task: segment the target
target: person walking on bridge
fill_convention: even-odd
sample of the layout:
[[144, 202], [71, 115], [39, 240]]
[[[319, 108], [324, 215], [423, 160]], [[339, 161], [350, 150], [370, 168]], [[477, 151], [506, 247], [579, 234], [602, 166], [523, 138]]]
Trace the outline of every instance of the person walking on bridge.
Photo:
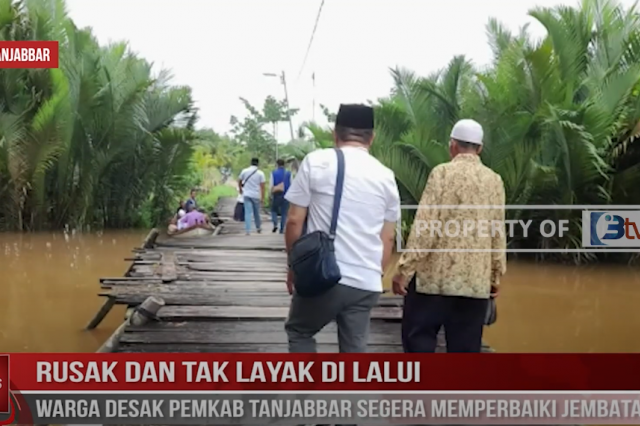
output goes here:
[[278, 216], [280, 216], [280, 234], [284, 233], [284, 229], [287, 221], [288, 203], [285, 197], [291, 183], [291, 172], [285, 169], [285, 163], [283, 159], [279, 159], [276, 161], [277, 167], [271, 174], [271, 213], [273, 225], [273, 229], [272, 232], [275, 233], [278, 229]]
[[[314, 151], [305, 157], [285, 197], [290, 204], [285, 231], [285, 241], [290, 263], [286, 286], [292, 297], [289, 314], [285, 326], [291, 353], [316, 352], [315, 335], [329, 323], [335, 320], [338, 328], [339, 352], [366, 352], [371, 311], [382, 292], [382, 273], [391, 256], [396, 224], [400, 214], [399, 194], [393, 172], [368, 153], [374, 138], [374, 117], [372, 108], [364, 105], [341, 105], [336, 119], [334, 132], [335, 148]], [[324, 241], [320, 250], [330, 246], [328, 256], [319, 260], [326, 266], [329, 258], [333, 273], [330, 278], [318, 280], [311, 273], [293, 274], [293, 270], [313, 269], [307, 260], [313, 256], [294, 257], [297, 249], [308, 243], [311, 247], [318, 240]], [[322, 284], [322, 291], [312, 295], [315, 290], [312, 286]], [[315, 254], [313, 247], [308, 253]]]
[[[489, 306], [489, 299], [496, 296], [501, 276], [506, 272], [506, 234], [504, 226], [505, 189], [501, 177], [483, 164], [479, 157], [483, 144], [483, 129], [479, 123], [466, 119], [455, 124], [450, 137], [450, 162], [436, 166], [429, 176], [410, 234], [405, 251], [399, 260], [398, 272], [393, 281], [393, 292], [405, 296], [402, 329], [404, 352], [435, 352], [438, 332], [444, 326], [448, 352], [480, 352], [483, 329]], [[464, 208], [472, 205], [492, 206], [493, 208]], [[488, 230], [479, 226], [484, 222], [490, 224]]]
[[238, 181], [239, 192], [244, 197], [245, 231], [248, 236], [251, 232], [251, 220], [253, 216], [257, 233], [261, 233], [261, 222], [260, 211], [265, 199], [265, 177], [263, 172], [259, 168], [259, 158], [252, 158], [250, 166], [246, 168], [240, 173]]

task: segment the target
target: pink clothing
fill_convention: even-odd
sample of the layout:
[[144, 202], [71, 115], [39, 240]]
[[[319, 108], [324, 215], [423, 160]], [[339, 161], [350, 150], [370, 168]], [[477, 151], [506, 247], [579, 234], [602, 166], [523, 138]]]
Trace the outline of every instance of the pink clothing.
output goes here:
[[180, 223], [184, 225], [184, 228], [189, 228], [201, 224], [203, 225], [207, 223], [206, 220], [206, 215], [196, 210], [194, 210], [188, 213], [187, 213], [180, 219]]

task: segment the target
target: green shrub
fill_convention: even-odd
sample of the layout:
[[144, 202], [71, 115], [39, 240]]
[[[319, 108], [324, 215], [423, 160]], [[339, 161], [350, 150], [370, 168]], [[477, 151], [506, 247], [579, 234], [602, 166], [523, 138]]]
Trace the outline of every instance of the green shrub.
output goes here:
[[220, 197], [237, 197], [238, 193], [234, 187], [227, 185], [219, 185], [212, 188], [208, 193], [204, 194], [200, 194], [198, 197], [198, 205], [203, 208], [207, 212], [211, 212], [215, 207]]

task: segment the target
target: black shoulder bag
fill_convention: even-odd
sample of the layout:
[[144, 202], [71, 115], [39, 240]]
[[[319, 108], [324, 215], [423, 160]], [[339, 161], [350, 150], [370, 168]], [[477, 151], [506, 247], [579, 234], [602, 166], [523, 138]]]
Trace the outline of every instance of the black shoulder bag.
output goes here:
[[323, 231], [317, 231], [306, 233], [294, 243], [288, 255], [289, 268], [293, 271], [295, 289], [297, 294], [303, 297], [316, 297], [326, 292], [336, 285], [341, 279], [341, 273], [335, 257], [334, 242], [344, 182], [345, 168], [344, 154], [341, 150], [335, 149], [338, 161], [338, 170], [335, 189], [332, 217], [329, 234]]
[[[234, 220], [241, 222], [244, 221], [245, 211], [244, 203], [238, 202], [237, 202], [235, 207], [234, 214]], [[244, 188], [244, 186], [249, 179], [258, 171], [257, 167], [249, 176], [240, 183], [240, 188]]]

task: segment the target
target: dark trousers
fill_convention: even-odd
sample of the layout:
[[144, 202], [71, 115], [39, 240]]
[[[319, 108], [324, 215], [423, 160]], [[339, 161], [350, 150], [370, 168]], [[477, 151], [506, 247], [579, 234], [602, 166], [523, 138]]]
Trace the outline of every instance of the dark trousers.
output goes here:
[[488, 307], [488, 299], [478, 299], [465, 297], [432, 295], [416, 293], [415, 278], [411, 281], [404, 303], [402, 326], [402, 336], [404, 352], [409, 353], [432, 353], [436, 350], [438, 333], [442, 326], [445, 330], [447, 350], [448, 353], [481, 353], [483, 328]]

